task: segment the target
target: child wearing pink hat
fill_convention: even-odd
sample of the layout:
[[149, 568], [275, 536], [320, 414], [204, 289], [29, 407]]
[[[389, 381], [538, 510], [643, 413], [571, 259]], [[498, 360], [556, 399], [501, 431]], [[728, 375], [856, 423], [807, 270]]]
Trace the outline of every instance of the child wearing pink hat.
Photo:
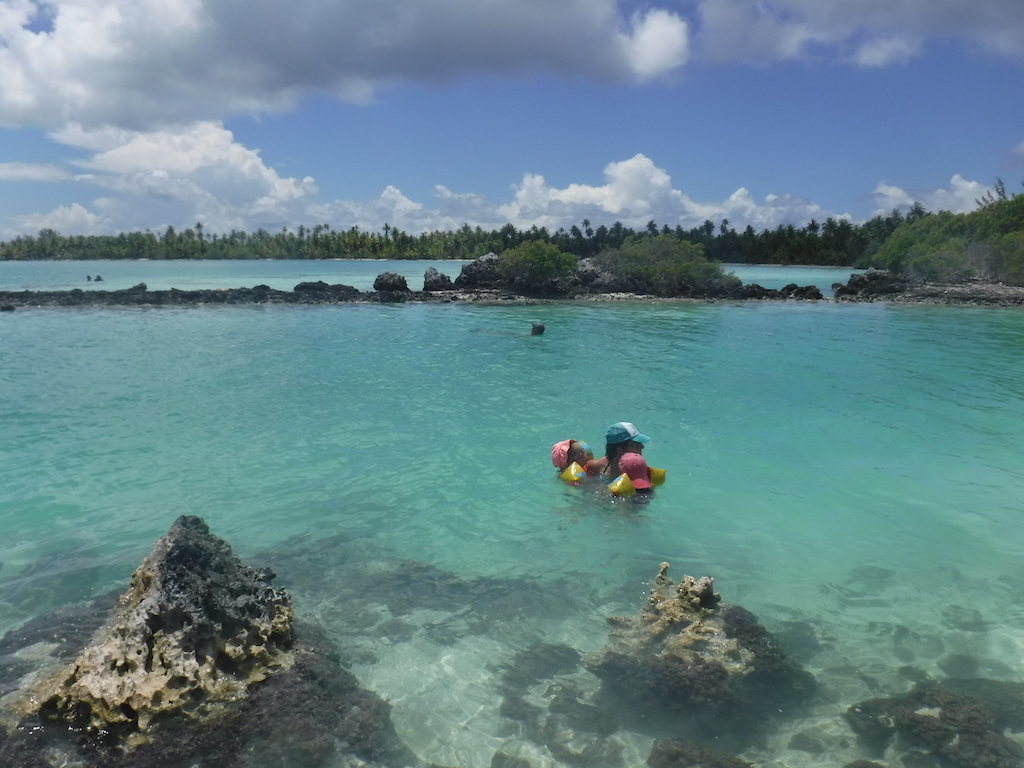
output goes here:
[[587, 443], [573, 439], [557, 442], [552, 448], [551, 457], [553, 466], [560, 471], [564, 469], [574, 462], [584, 466], [593, 458], [593, 453]]

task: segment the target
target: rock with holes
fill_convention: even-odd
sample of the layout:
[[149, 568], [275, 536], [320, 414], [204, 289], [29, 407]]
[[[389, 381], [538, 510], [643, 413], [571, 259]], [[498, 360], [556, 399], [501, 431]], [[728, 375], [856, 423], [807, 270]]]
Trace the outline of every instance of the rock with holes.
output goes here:
[[211, 535], [201, 518], [182, 516], [160, 540], [135, 572], [128, 591], [121, 596], [110, 618], [84, 650], [65, 667], [37, 685], [22, 707], [36, 711], [43, 722], [62, 723], [77, 731], [104, 735], [105, 740], [133, 746], [143, 742], [153, 720], [173, 714], [194, 718], [220, 713], [246, 696], [250, 685], [292, 664], [292, 606], [289, 594], [270, 585], [274, 573], [245, 566], [223, 540]]
[[737, 747], [755, 741], [759, 733], [773, 718], [789, 716], [808, 702], [815, 692], [815, 679], [782, 651], [780, 644], [743, 607], [722, 603], [709, 576], [698, 580], [686, 575], [676, 584], [667, 575], [669, 564], [663, 563], [651, 585], [649, 600], [637, 617], [610, 617], [611, 631], [606, 648], [586, 660], [590, 670], [603, 682], [599, 698], [651, 723], [657, 721], [672, 734], [691, 732], [691, 737], [717, 739], [727, 732], [738, 740]]
[[198, 517], [180, 517], [135, 572], [127, 593], [60, 608], [0, 637], [0, 767], [37, 768], [266, 768], [290, 764], [319, 768], [342, 765], [391, 768], [421, 765], [394, 731], [387, 702], [360, 686], [354, 675], [339, 665], [337, 649], [321, 629], [294, 621], [290, 595], [272, 586], [273, 572], [247, 567]]

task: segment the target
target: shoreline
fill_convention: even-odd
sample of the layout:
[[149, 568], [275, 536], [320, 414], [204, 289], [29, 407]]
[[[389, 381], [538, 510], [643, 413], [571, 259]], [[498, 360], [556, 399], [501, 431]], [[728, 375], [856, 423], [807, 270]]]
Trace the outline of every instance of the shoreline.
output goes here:
[[632, 293], [599, 293], [565, 297], [528, 296], [508, 291], [480, 288], [437, 291], [362, 291], [345, 285], [305, 284], [303, 290], [284, 291], [262, 286], [248, 288], [150, 291], [143, 285], [121, 290], [0, 291], [0, 312], [23, 308], [82, 307], [132, 307], [190, 306], [321, 305], [330, 304], [467, 303], [489, 305], [543, 305], [547, 304], [639, 302], [646, 303], [700, 303], [786, 301], [836, 303], [863, 303], [1019, 307], [1024, 306], [1024, 287], [982, 282], [962, 284], [912, 284], [907, 281], [891, 280], [883, 284], [855, 286], [852, 278], [833, 298], [811, 298], [763, 288], [759, 295], [666, 297]]

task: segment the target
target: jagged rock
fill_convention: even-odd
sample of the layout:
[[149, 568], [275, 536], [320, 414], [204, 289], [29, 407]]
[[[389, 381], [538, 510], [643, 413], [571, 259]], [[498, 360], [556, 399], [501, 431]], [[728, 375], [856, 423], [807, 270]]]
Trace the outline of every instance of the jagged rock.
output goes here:
[[[420, 763], [393, 731], [388, 703], [360, 687], [354, 676], [336, 663], [337, 651], [321, 631], [306, 625], [293, 626], [291, 600], [285, 591], [272, 587], [273, 572], [244, 566], [221, 539], [211, 535], [201, 518], [181, 517], [134, 573], [130, 589], [110, 608], [110, 597], [52, 612], [0, 638], [0, 682], [6, 695], [0, 703], [6, 729], [0, 729], [0, 766], [23, 768], [181, 768], [266, 768], [283, 765], [324, 766], [332, 765], [412, 766]], [[41, 680], [26, 669], [27, 650], [50, 648], [49, 663], [58, 669]]]
[[1024, 732], [1024, 684], [975, 678], [952, 678], [939, 683], [928, 681], [915, 685], [908, 693], [890, 697], [872, 699], [853, 705], [847, 710], [846, 717], [851, 726], [869, 747], [882, 751], [898, 734], [915, 750], [926, 749], [945, 766], [952, 768], [1019, 768], [1024, 757], [1022, 746], [1004, 735], [1005, 731]]
[[104, 734], [129, 747], [141, 743], [153, 719], [170, 713], [198, 717], [224, 712], [224, 707], [246, 697], [249, 686], [290, 663], [292, 608], [290, 596], [271, 586], [272, 572], [254, 570], [242, 564], [223, 540], [213, 536], [200, 518], [183, 516], [177, 520], [135, 572], [129, 590], [120, 598], [111, 621], [71, 664], [33, 690], [31, 699], [43, 721], [66, 723], [72, 729]]
[[373, 284], [374, 291], [399, 292], [408, 292], [409, 290], [405, 277], [395, 272], [384, 272], [377, 276]]
[[[318, 301], [331, 300], [344, 300], [353, 298], [359, 295], [360, 291], [354, 287], [342, 284], [331, 285], [321, 281], [305, 282], [296, 285], [293, 290], [294, 293], [313, 298]], [[262, 295], [266, 295], [271, 290], [263, 286], [266, 290], [258, 291]]]
[[816, 687], [813, 677], [783, 653], [778, 642], [742, 607], [721, 603], [709, 576], [697, 580], [685, 575], [677, 585], [667, 576], [668, 564], [664, 562], [652, 583], [648, 603], [637, 617], [610, 617], [612, 627], [608, 644], [602, 651], [586, 660], [590, 669], [602, 680], [602, 697], [636, 710], [642, 717], [675, 713], [682, 719], [702, 722], [701, 728], [707, 734], [728, 729], [748, 735], [774, 717], [789, 715], [811, 698]]
[[431, 267], [425, 270], [423, 291], [449, 291], [454, 289], [454, 285], [450, 277], [446, 274], [439, 272], [435, 267]]
[[782, 296], [789, 299], [806, 300], [822, 300], [823, 296], [820, 290], [814, 285], [800, 286], [792, 283], [783, 287], [779, 292]]
[[132, 287], [124, 290], [124, 292], [133, 293], [143, 293], [147, 291], [148, 287], [145, 283], [139, 283]]
[[499, 258], [497, 254], [491, 252], [463, 266], [459, 275], [454, 282], [456, 288], [497, 288], [503, 286], [503, 282], [498, 272], [498, 266]]
[[901, 293], [909, 290], [914, 285], [911, 280], [886, 270], [870, 269], [860, 274], [852, 274], [846, 284], [840, 283], [833, 284], [834, 295], [836, 299], [845, 299], [870, 300], [876, 297]]

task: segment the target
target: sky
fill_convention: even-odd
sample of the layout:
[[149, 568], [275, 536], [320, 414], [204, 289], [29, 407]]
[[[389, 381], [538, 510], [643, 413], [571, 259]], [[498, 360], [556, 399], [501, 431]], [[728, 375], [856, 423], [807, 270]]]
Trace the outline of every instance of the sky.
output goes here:
[[855, 223], [920, 201], [928, 210], [969, 211], [999, 178], [1013, 194], [1024, 180], [1024, 0], [340, 0], [0, 0], [0, 241], [50, 228], [69, 236], [203, 226], [207, 234], [316, 226], [381, 232], [386, 224], [412, 234], [470, 226], [564, 229], [580, 223], [697, 227], [706, 220], [758, 230], [842, 216]]

